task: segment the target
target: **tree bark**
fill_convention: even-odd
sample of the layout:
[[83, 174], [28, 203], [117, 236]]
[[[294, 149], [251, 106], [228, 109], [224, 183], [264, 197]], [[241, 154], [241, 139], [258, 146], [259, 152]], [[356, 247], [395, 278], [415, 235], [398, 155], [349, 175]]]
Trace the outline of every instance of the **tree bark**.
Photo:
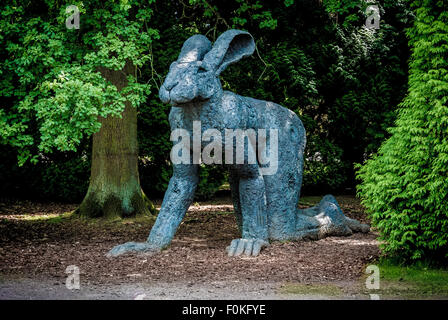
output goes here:
[[[86, 195], [78, 210], [79, 216], [91, 218], [103, 217], [107, 218], [122, 217], [150, 214], [155, 208], [142, 191], [139, 180], [138, 165], [137, 120], [137, 109], [127, 102], [121, 119], [117, 117], [100, 118], [101, 129], [93, 135], [91, 171], [90, 184]], [[123, 70], [117, 71], [101, 68], [100, 71], [105, 79], [111, 82], [120, 92], [127, 84], [127, 76], [135, 70], [134, 66], [127, 64]]]

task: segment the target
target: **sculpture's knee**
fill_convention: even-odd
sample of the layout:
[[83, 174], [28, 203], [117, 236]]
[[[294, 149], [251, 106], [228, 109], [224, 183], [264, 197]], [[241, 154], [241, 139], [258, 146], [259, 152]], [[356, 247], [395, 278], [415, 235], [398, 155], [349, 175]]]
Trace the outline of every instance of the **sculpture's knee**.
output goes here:
[[327, 196], [324, 196], [320, 203], [325, 205], [325, 202], [331, 203], [335, 205], [337, 208], [337, 215], [343, 220], [342, 223], [348, 227], [351, 231], [356, 232], [368, 233], [370, 230], [370, 226], [366, 224], [363, 224], [356, 220], [345, 216], [342, 211], [337, 201], [334, 196], [330, 195], [325, 195]]
[[346, 218], [338, 204], [331, 201], [327, 201], [323, 199], [319, 205], [320, 209], [320, 213], [314, 217], [319, 222], [322, 235], [344, 236], [352, 234], [352, 231], [346, 223]]
[[345, 236], [350, 235], [354, 232], [369, 232], [370, 228], [368, 225], [360, 223], [356, 220], [346, 217], [343, 213], [335, 197], [331, 195], [325, 195], [318, 205], [310, 208], [298, 210], [296, 228], [296, 235], [298, 239], [315, 238], [322, 238], [326, 236]]

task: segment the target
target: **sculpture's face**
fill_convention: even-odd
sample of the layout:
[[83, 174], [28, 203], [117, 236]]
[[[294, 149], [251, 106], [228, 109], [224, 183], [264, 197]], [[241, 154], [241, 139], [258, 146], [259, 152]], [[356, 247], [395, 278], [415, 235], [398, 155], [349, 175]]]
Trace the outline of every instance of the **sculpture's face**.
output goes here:
[[221, 89], [221, 86], [219, 80], [214, 74], [213, 70], [207, 70], [206, 65], [201, 62], [203, 61], [182, 62], [176, 61], [171, 64], [169, 72], [159, 92], [160, 99], [165, 103], [170, 103], [175, 106], [181, 105], [189, 102], [202, 101], [209, 99], [214, 93]]
[[208, 100], [213, 96], [218, 95], [222, 90], [219, 78], [220, 73], [229, 65], [238, 61], [242, 58], [252, 54], [255, 49], [255, 43], [251, 35], [247, 32], [236, 30], [228, 30], [220, 36], [212, 47], [210, 42], [205, 36], [199, 35], [194, 35], [185, 41], [177, 60], [171, 64], [169, 72], [164, 82], [159, 91], [159, 96], [163, 103], [170, 103], [174, 106], [181, 106], [192, 102]]

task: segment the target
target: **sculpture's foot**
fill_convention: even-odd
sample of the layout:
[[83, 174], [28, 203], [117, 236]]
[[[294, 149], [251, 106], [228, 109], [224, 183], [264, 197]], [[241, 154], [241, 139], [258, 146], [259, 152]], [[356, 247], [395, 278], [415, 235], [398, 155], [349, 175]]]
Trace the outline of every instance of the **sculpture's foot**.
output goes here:
[[140, 253], [148, 255], [152, 255], [157, 253], [160, 252], [160, 248], [157, 247], [147, 242], [128, 242], [123, 244], [119, 245], [116, 246], [109, 251], [106, 255], [108, 257], [114, 257], [122, 255], [126, 253]]
[[249, 256], [257, 256], [260, 252], [262, 248], [267, 246], [270, 244], [266, 241], [261, 239], [234, 239], [231, 243], [226, 249], [229, 256], [238, 256], [242, 254]]
[[297, 216], [296, 231], [297, 229], [296, 239], [310, 239], [315, 240], [323, 238], [327, 236], [345, 236], [350, 235], [354, 232], [361, 232], [365, 233], [369, 232], [370, 228], [368, 225], [360, 223], [356, 220], [346, 217], [343, 213], [336, 199], [331, 195], [326, 195], [317, 206], [301, 210], [300, 209]]

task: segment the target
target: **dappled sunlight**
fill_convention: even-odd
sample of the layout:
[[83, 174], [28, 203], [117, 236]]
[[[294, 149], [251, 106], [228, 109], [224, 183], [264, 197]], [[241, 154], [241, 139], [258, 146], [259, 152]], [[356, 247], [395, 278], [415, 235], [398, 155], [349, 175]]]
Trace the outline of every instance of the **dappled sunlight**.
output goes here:
[[205, 211], [210, 212], [230, 212], [234, 210], [233, 205], [222, 205], [204, 204], [194, 204], [190, 206], [189, 211], [201, 212]]
[[[187, 212], [230, 212], [234, 210], [233, 205], [225, 204], [209, 204], [197, 203], [198, 202], [191, 204]], [[161, 210], [161, 206], [162, 205], [158, 204], [154, 206], [157, 210]]]
[[376, 246], [378, 245], [378, 241], [375, 239], [350, 239], [352, 238], [336, 239], [328, 238], [327, 240], [330, 242], [334, 243], [347, 245], [354, 246]]
[[56, 213], [52, 214], [45, 213], [41, 214], [37, 213], [29, 214], [22, 214], [0, 215], [0, 219], [19, 221], [47, 221], [53, 219], [62, 218], [70, 216], [70, 212], [61, 214]]

